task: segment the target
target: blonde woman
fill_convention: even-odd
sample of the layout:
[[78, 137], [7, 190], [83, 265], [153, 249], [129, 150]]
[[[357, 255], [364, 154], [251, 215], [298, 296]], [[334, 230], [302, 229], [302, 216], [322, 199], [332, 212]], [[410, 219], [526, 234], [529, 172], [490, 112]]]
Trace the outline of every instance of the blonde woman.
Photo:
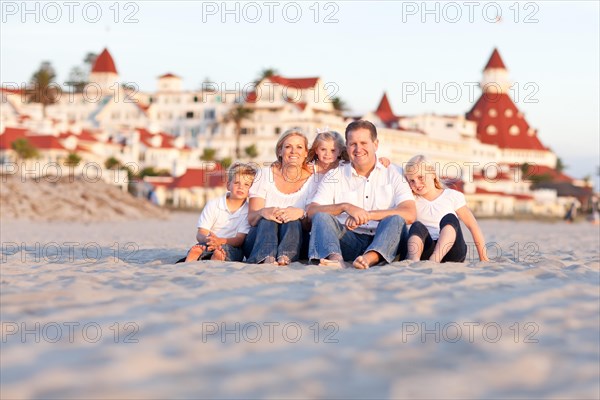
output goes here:
[[271, 166], [261, 169], [250, 190], [248, 221], [252, 227], [248, 235], [245, 246], [248, 263], [267, 263], [281, 265], [287, 265], [299, 259], [299, 255], [303, 240], [303, 231], [309, 226], [306, 211], [306, 204], [314, 190], [314, 181], [311, 177], [312, 171], [307, 163], [308, 147], [308, 140], [304, 133], [298, 129], [292, 129], [283, 133], [277, 142], [275, 150], [277, 159]]

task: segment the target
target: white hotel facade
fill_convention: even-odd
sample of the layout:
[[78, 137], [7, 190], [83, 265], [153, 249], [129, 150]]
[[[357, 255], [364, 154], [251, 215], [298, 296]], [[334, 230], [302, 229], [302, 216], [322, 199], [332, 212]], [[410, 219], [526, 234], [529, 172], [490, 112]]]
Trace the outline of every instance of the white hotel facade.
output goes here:
[[[76, 153], [85, 161], [102, 165], [107, 158], [113, 157], [125, 164], [135, 164], [138, 169], [150, 167], [169, 171], [171, 176], [152, 180], [161, 203], [170, 202], [183, 206], [199, 207], [209, 198], [221, 192], [222, 188], [209, 188], [201, 181], [195, 187], [185, 175], [192, 176], [207, 165], [200, 157], [206, 149], [214, 149], [216, 159], [235, 158], [235, 124], [226, 119], [227, 112], [240, 104], [255, 111], [242, 124], [241, 149], [254, 145], [258, 154], [252, 161], [260, 164], [273, 161], [275, 141], [283, 131], [296, 127], [302, 129], [312, 140], [318, 128], [328, 127], [342, 133], [351, 119], [334, 109], [328, 87], [319, 77], [287, 78], [277, 75], [261, 80], [250, 93], [220, 91], [215, 85], [207, 85], [204, 90], [183, 90], [182, 79], [171, 72], [158, 77], [156, 92], [140, 92], [121, 86], [115, 63], [108, 50], [104, 49], [95, 62], [83, 93], [71, 94], [63, 93], [57, 103], [46, 106], [45, 117], [39, 104], [28, 103], [22, 90], [5, 85], [1, 88], [0, 141], [0, 164], [16, 163], [17, 159], [10, 143], [19, 137], [28, 138], [48, 160], [60, 162], [70, 153]], [[510, 83], [507, 70], [498, 52], [494, 51], [483, 72], [481, 97], [466, 115], [444, 116], [428, 114], [412, 116], [396, 116], [385, 93], [376, 110], [360, 117], [372, 121], [379, 128], [380, 154], [401, 165], [415, 154], [424, 154], [439, 164], [439, 173], [463, 190], [476, 215], [511, 215], [515, 213], [562, 214], [565, 203], [574, 200], [561, 198], [547, 191], [531, 191], [520, 173], [524, 163], [537, 165], [544, 171], [553, 171], [557, 156], [542, 144], [535, 129], [531, 128], [508, 94]]]

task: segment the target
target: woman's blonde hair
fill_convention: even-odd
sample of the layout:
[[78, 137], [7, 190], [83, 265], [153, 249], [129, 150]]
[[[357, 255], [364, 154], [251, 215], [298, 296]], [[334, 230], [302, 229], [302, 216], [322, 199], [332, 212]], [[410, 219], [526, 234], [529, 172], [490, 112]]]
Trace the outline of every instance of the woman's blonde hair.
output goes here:
[[428, 161], [424, 155], [416, 155], [407, 162], [404, 167], [404, 176], [408, 179], [406, 174], [416, 174], [421, 172], [424, 174], [434, 174], [434, 184], [437, 189], [443, 189], [444, 187], [437, 174], [434, 166]]
[[308, 153], [307, 159], [309, 162], [316, 161], [318, 158], [316, 152], [319, 142], [333, 140], [336, 148], [340, 149], [340, 154], [337, 158], [344, 161], [349, 161], [348, 153], [347, 152], [344, 139], [341, 134], [335, 131], [325, 131], [317, 134]]
[[304, 141], [305, 147], [308, 152], [308, 140], [305, 134], [298, 128], [293, 128], [288, 130], [281, 134], [276, 144], [275, 150], [276, 152], [277, 161], [281, 163], [282, 159], [280, 154], [283, 148], [283, 144], [288, 137], [294, 136], [298, 136], [302, 137]]

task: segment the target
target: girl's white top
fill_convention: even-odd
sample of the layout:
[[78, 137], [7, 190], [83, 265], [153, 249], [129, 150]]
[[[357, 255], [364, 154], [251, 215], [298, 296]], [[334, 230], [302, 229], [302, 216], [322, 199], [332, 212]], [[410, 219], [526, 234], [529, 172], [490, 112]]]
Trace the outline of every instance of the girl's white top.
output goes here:
[[305, 209], [313, 195], [317, 185], [314, 175], [310, 176], [299, 190], [290, 194], [286, 194], [279, 191], [275, 184], [273, 173], [270, 166], [260, 169], [249, 192], [249, 198], [263, 198], [265, 201], [265, 207], [278, 207], [282, 208], [289, 207], [293, 207]]
[[440, 196], [432, 201], [429, 201], [420, 196], [415, 196], [417, 216], [417, 220], [425, 225], [433, 240], [437, 240], [439, 237], [439, 224], [442, 218], [447, 214], [452, 214], [456, 215], [456, 210], [466, 205], [466, 201], [464, 196], [462, 193], [452, 189], [444, 189]]

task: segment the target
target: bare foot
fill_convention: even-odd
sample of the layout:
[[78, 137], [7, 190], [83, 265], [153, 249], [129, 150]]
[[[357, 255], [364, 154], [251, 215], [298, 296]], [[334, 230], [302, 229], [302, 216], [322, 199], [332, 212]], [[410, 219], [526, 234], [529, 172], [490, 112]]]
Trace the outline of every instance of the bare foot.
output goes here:
[[262, 263], [265, 264], [273, 264], [278, 265], [278, 264], [275, 259], [275, 257], [271, 256], [267, 256], [263, 261]]
[[286, 266], [290, 264], [290, 260], [288, 256], [284, 255], [283, 255], [279, 257], [278, 256], [277, 263], [280, 266]]
[[226, 252], [221, 248], [215, 249], [212, 256], [211, 255], [211, 260], [224, 261], [226, 260]]
[[354, 267], [358, 269], [367, 269], [374, 265], [378, 263], [380, 258], [377, 252], [370, 251], [363, 255], [356, 258], [353, 264]]
[[346, 268], [348, 266], [347, 265], [344, 261], [342, 256], [338, 254], [334, 254], [330, 255], [326, 258], [320, 259], [320, 261], [319, 266], [328, 267], [342, 268]]
[[188, 253], [185, 262], [190, 262], [197, 261], [201, 255], [206, 249], [206, 246], [197, 244], [192, 247]]

